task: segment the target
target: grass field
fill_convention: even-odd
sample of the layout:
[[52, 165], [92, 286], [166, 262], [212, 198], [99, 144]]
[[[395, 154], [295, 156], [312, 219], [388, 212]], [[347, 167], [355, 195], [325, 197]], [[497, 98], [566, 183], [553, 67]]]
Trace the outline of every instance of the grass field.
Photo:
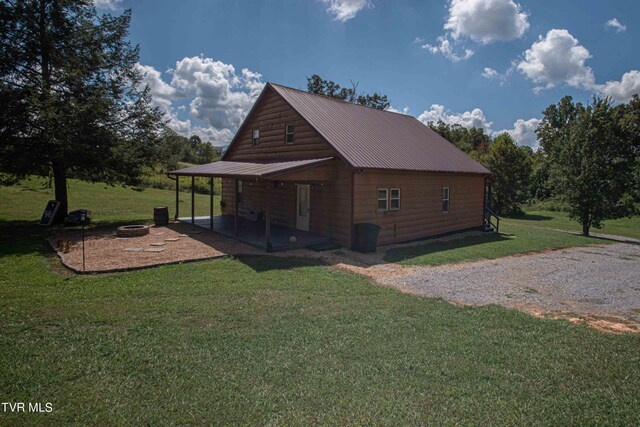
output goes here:
[[388, 251], [385, 256], [385, 261], [409, 265], [439, 265], [467, 261], [472, 261], [484, 259], [493, 259], [511, 255], [545, 250], [596, 244], [607, 244], [611, 241], [543, 229], [532, 228], [525, 223], [504, 218], [501, 221], [500, 232], [505, 234], [488, 233], [477, 236], [443, 242], [436, 242], [413, 246], [401, 247]]
[[[581, 232], [582, 228], [578, 222], [570, 219], [566, 213], [562, 212], [557, 212], [537, 210], [527, 210], [524, 216], [505, 219], [511, 224], [551, 228]], [[604, 221], [604, 226], [600, 229], [592, 228], [590, 233], [599, 233], [616, 235], [640, 239], [640, 217], [636, 216], [635, 217]]]
[[[97, 223], [153, 221], [153, 207], [158, 206], [168, 206], [171, 218], [175, 213], [175, 192], [150, 188], [140, 191], [118, 186], [110, 186], [98, 183], [88, 183], [71, 179], [69, 183], [69, 210], [87, 208], [92, 210], [93, 221]], [[15, 186], [7, 187], [0, 187], [0, 221], [35, 221], [39, 220], [48, 200], [55, 198], [53, 189], [48, 189], [44, 178], [33, 177]], [[209, 215], [209, 195], [195, 194], [196, 215]], [[180, 216], [191, 216], [191, 192], [180, 192]], [[214, 211], [217, 216], [220, 212], [219, 196], [214, 196]]]
[[[512, 218], [501, 218], [500, 231], [504, 235], [489, 234], [445, 242], [434, 242], [421, 245], [399, 248], [388, 251], [385, 257], [386, 261], [409, 265], [439, 265], [467, 261], [498, 258], [512, 255], [545, 250], [597, 244], [609, 244], [613, 241], [594, 237], [586, 237], [574, 234], [581, 232], [581, 225], [569, 219], [567, 213], [547, 211], [527, 211], [525, 215]], [[640, 238], [640, 217], [634, 217], [606, 221], [604, 229], [592, 229], [592, 233], [604, 233], [626, 237]], [[566, 229], [567, 233], [557, 231]]]
[[[142, 177], [142, 182], [145, 188], [150, 188], [170, 190], [175, 190], [175, 181], [169, 178], [166, 173], [168, 171], [160, 165], [155, 168], [148, 168], [146, 171], [146, 175]], [[208, 178], [200, 177], [195, 177], [195, 192], [208, 195], [210, 191], [210, 184]], [[191, 180], [189, 177], [180, 177], [180, 185], [181, 191], [190, 192]], [[214, 181], [214, 194], [219, 195], [221, 194], [221, 179], [217, 178]], [[178, 162], [176, 168], [181, 169], [191, 167], [197, 165], [184, 162]]]
[[[365, 278], [302, 260], [265, 257], [226, 259], [101, 276], [75, 276], [63, 270], [42, 240], [49, 231], [26, 223], [36, 219], [49, 195], [32, 183], [21, 190], [0, 188], [0, 393], [3, 402], [52, 402], [52, 414], [0, 413], [1, 425], [157, 425], [180, 424], [234, 425], [242, 424], [325, 425], [365, 424], [388, 425], [427, 424], [524, 425], [639, 425], [640, 417], [640, 335], [614, 335], [561, 321], [540, 319], [499, 307], [459, 307], [437, 300], [416, 297], [372, 284]], [[149, 208], [163, 201], [171, 207], [173, 192], [156, 190], [141, 192], [72, 182], [72, 207], [92, 207], [100, 221], [109, 223], [150, 218]]]

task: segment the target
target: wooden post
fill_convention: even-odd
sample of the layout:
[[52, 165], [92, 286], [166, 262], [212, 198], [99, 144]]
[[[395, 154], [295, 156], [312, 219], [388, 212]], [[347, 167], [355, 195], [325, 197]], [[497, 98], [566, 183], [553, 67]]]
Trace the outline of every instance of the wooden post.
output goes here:
[[236, 178], [235, 177], [234, 182], [235, 191], [234, 202], [235, 206], [234, 211], [234, 236], [238, 237], [238, 183], [238, 179]]
[[191, 223], [195, 225], [195, 176], [192, 176], [191, 187]]
[[270, 193], [271, 181], [266, 181], [265, 202], [265, 228], [266, 250], [268, 252], [272, 252], [271, 236], [270, 223]]
[[175, 205], [175, 220], [177, 221], [179, 217], [179, 177], [180, 176], [176, 175], [176, 186]]
[[210, 230], [213, 230], [214, 207], [214, 178], [210, 176]]

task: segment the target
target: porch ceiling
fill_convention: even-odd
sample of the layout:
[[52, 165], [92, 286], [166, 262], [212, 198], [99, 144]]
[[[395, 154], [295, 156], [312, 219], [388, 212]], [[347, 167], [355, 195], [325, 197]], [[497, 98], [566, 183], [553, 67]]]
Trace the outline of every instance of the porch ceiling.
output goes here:
[[172, 171], [168, 173], [169, 175], [182, 176], [227, 177], [254, 178], [274, 178], [282, 174], [314, 167], [332, 160], [333, 158], [325, 158], [302, 160], [279, 162], [249, 162], [221, 161]]

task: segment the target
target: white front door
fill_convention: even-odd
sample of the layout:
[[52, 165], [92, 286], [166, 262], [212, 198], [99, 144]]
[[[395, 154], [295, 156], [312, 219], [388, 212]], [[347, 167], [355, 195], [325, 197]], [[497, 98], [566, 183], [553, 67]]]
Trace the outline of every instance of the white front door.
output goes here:
[[296, 228], [300, 230], [309, 231], [310, 200], [310, 185], [297, 185], [296, 224]]

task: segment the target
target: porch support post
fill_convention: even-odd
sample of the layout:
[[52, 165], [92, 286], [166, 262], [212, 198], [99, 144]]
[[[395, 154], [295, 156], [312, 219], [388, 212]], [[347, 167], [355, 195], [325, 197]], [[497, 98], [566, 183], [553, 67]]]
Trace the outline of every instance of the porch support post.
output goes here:
[[180, 176], [176, 175], [176, 183], [175, 202], [175, 220], [177, 221], [179, 217], [179, 177]]
[[239, 206], [238, 199], [238, 180], [236, 177], [234, 180], [234, 186], [235, 190], [234, 197], [234, 206], [235, 204], [234, 211], [234, 236], [237, 237], [238, 235], [238, 204]]
[[270, 195], [271, 181], [267, 180], [266, 182], [265, 201], [265, 228], [266, 250], [268, 252], [272, 252], [271, 236], [270, 223]]
[[195, 176], [192, 176], [191, 185], [191, 223], [195, 225]]
[[213, 230], [213, 226], [214, 208], [214, 178], [210, 176], [210, 230]]

